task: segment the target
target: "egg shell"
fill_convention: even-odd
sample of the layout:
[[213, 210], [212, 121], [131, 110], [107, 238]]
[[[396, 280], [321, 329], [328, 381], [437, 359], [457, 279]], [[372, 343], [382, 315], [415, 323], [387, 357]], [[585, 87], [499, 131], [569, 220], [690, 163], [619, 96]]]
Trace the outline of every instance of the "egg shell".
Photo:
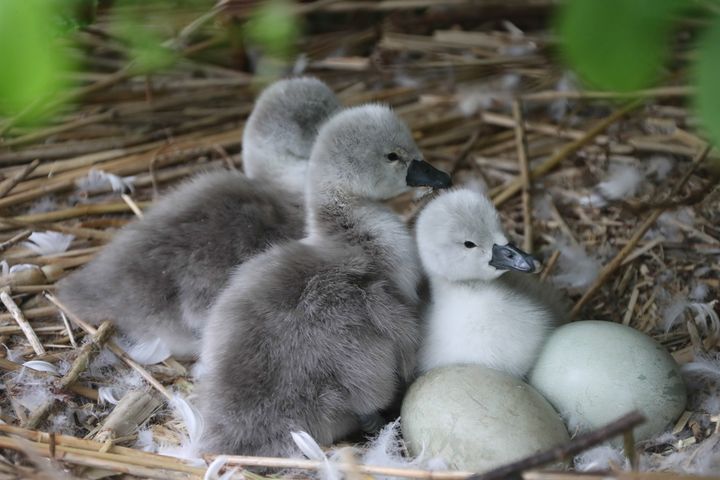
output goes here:
[[478, 365], [457, 365], [434, 369], [418, 379], [411, 387], [403, 402], [401, 417], [402, 433], [412, 455], [423, 455], [427, 458], [440, 457], [452, 468], [468, 471], [482, 472], [569, 441], [569, 437], [562, 420], [547, 401], [529, 385], [510, 375]]
[[583, 429], [600, 427], [635, 409], [642, 411], [647, 418], [647, 422], [635, 430], [636, 440], [647, 439], [662, 432], [683, 413], [687, 399], [686, 390], [678, 365], [667, 351], [650, 337], [630, 327], [606, 321], [576, 321], [562, 327], [549, 337], [528, 380], [571, 424], [576, 423]]

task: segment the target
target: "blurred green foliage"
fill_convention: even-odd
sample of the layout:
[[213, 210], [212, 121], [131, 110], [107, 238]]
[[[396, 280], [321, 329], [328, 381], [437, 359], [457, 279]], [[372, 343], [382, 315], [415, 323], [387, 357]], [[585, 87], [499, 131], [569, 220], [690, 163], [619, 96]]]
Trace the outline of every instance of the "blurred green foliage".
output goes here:
[[562, 40], [562, 54], [581, 77], [591, 84], [600, 88], [621, 91], [629, 91], [642, 88], [656, 81], [669, 52], [669, 33], [672, 27], [673, 15], [683, 0], [566, 0], [558, 18], [557, 29]]
[[248, 43], [259, 45], [267, 55], [280, 59], [289, 59], [295, 52], [295, 46], [300, 33], [299, 21], [293, 11], [294, 2], [286, 0], [269, 0], [260, 4], [253, 12], [250, 18], [245, 25], [244, 30]]
[[[671, 53], [671, 37], [675, 24], [684, 9], [699, 5], [685, 0], [566, 0], [557, 12], [556, 29], [559, 35], [561, 55], [571, 68], [576, 71], [585, 83], [601, 89], [626, 92], [648, 87], [658, 83], [662, 78], [662, 70]], [[720, 16], [715, 15], [710, 17], [712, 24], [701, 38], [691, 81], [698, 88], [694, 103], [697, 113], [713, 142], [720, 144], [720, 60]], [[718, 1], [707, 4], [718, 6]]]
[[694, 101], [696, 111], [702, 123], [710, 135], [712, 140], [716, 145], [720, 145], [720, 19], [715, 19], [714, 23], [705, 33], [701, 39], [694, 74], [694, 80], [697, 87], [697, 91]]
[[1, 0], [0, 5], [0, 115], [11, 116], [24, 112], [24, 122], [37, 122], [50, 112], [41, 107], [43, 101], [62, 90], [65, 85], [63, 74], [71, 69], [72, 64], [68, 50], [60, 41], [60, 35], [65, 27], [62, 20], [64, 11], [59, 10], [60, 4], [43, 0]]

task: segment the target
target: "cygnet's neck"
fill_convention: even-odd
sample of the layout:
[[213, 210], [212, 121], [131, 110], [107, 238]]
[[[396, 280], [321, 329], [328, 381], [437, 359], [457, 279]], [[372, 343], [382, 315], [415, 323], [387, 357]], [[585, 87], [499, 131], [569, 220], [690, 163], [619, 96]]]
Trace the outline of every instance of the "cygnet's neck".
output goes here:
[[433, 291], [438, 291], [450, 289], [481, 290], [490, 288], [496, 285], [498, 278], [484, 280], [482, 279], [460, 280], [452, 280], [442, 275], [434, 274], [428, 274], [428, 278]]
[[306, 237], [304, 241], [312, 244], [324, 240], [336, 241], [344, 245], [356, 245], [362, 248], [371, 259], [381, 263], [383, 267], [397, 283], [398, 288], [413, 302], [417, 302], [417, 287], [421, 276], [415, 244], [406, 227], [395, 213], [380, 202], [350, 194], [342, 189], [325, 189], [319, 192], [306, 192]]
[[296, 156], [288, 152], [283, 156], [275, 155], [271, 158], [263, 152], [258, 152], [250, 144], [245, 155], [252, 161], [246, 161], [244, 169], [247, 177], [262, 184], [267, 184], [299, 198], [304, 195], [308, 163], [307, 159]]
[[378, 231], [379, 226], [395, 226], [401, 223], [395, 214], [380, 202], [354, 195], [340, 188], [330, 189], [324, 188], [317, 191], [310, 190], [306, 194], [306, 205], [307, 209], [306, 224], [307, 238], [336, 238], [355, 244], [372, 243], [380, 239], [370, 234]]

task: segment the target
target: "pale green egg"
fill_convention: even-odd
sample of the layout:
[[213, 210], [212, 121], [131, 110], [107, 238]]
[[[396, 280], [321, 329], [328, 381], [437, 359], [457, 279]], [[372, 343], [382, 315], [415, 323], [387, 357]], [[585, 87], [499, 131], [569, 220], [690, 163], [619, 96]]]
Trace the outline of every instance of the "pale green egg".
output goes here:
[[571, 425], [576, 424], [583, 429], [590, 429], [602, 426], [635, 409], [642, 411], [648, 420], [635, 431], [637, 440], [646, 439], [663, 432], [683, 413], [687, 401], [686, 390], [678, 365], [667, 351], [650, 337], [632, 328], [607, 321], [579, 321], [561, 327], [549, 337], [529, 378], [530, 383], [551, 402], [555, 409], [567, 419]]
[[510, 375], [477, 365], [461, 365], [437, 368], [420, 377], [411, 387], [403, 402], [401, 418], [402, 433], [412, 455], [423, 454], [426, 458], [441, 457], [451, 468], [475, 472], [481, 472], [567, 442], [569, 438], [562, 420], [549, 403], [531, 386]]

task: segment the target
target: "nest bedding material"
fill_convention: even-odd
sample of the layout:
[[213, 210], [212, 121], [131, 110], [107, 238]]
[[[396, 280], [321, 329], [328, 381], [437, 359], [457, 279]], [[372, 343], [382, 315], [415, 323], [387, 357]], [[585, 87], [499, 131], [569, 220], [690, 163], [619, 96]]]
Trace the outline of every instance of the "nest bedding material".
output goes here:
[[[552, 42], [542, 21], [552, 2], [533, 2], [543, 15], [529, 19], [524, 2], [489, 3], [481, 18], [469, 13], [470, 5], [365, 13], [352, 20], [319, 6], [306, 12], [310, 32], [300, 41], [301, 59], [287, 68], [325, 79], [347, 106], [378, 100], [392, 105], [412, 129], [428, 160], [454, 175], [457, 183], [486, 191], [500, 208], [507, 230], [546, 260], [542, 277], [565, 291], [574, 301], [576, 317], [615, 321], [643, 331], [664, 345], [684, 368], [691, 393], [688, 409], [667, 434], [639, 446], [639, 469], [708, 475], [720, 472], [720, 189], [712, 168], [720, 159], [713, 149], [699, 166], [693, 163], [705, 146], [687, 106], [690, 88], [679, 82], [643, 92], [641, 101], [628, 105], [604, 93], [586, 91], [552, 59]], [[82, 54], [88, 58], [86, 70], [78, 74], [79, 102], [62, 110], [49, 126], [31, 129], [6, 121], [0, 155], [0, 242], [4, 312], [0, 314], [2, 397], [0, 401], [0, 475], [40, 478], [58, 476], [96, 478], [99, 470], [121, 472], [129, 478], [198, 478], [206, 475], [207, 463], [192, 457], [192, 441], [201, 425], [183, 398], [192, 399], [193, 365], [167, 358], [163, 351], [128, 352], [145, 367], [133, 368], [121, 361], [122, 339], [110, 340], [111, 326], [99, 333], [83, 327], [52, 300], [53, 282], [89, 261], [122, 228], [174, 183], [204, 170], [242, 168], [241, 130], [262, 79], [241, 71], [230, 61], [239, 51], [221, 37], [225, 16], [195, 32], [189, 52], [175, 67], [146, 77], [124, 74], [125, 52], [107, 35], [109, 16], [100, 15], [91, 30], [76, 33]], [[339, 476], [335, 462], [412, 468], [418, 478], [441, 466], [436, 461], [404, 459], [395, 427], [388, 427], [377, 440], [353, 453], [341, 449], [306, 460], [326, 476]], [[631, 465], [622, 452], [603, 446], [582, 453], [575, 461], [577, 471], [614, 470], [616, 476]], [[392, 204], [410, 219], [422, 203], [406, 197]], [[528, 192], [523, 200], [523, 168], [531, 172]], [[297, 459], [278, 467], [311, 467]], [[211, 477], [225, 468], [221, 461], [213, 463]], [[191, 459], [181, 460], [151, 454], [157, 451]], [[684, 186], [669, 196], [682, 177], [688, 176]], [[518, 149], [518, 138], [526, 140], [527, 152]], [[230, 476], [256, 477], [240, 469]], [[522, 108], [511, 108], [515, 98]]]

